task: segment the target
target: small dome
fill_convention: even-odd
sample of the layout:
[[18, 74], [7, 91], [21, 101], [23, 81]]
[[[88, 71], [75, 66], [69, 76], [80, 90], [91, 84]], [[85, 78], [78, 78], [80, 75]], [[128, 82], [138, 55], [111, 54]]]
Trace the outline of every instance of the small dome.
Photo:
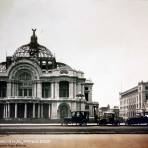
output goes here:
[[22, 46], [18, 48], [15, 52], [13, 56], [14, 58], [21, 57], [53, 57], [53, 56], [50, 50], [43, 46], [39, 44], [38, 44], [37, 40], [37, 36], [35, 34], [36, 29], [32, 29], [33, 33], [33, 35], [31, 37], [31, 42], [28, 44]]
[[70, 66], [64, 63], [58, 62], [57, 63], [57, 68], [62, 69], [73, 70]]

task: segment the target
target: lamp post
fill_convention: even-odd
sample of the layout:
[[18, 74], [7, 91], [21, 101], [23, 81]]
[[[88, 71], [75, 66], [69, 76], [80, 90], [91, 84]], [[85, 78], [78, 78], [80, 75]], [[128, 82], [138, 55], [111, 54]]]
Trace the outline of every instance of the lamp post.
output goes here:
[[81, 102], [83, 99], [84, 95], [80, 93], [75, 96], [78, 97], [80, 106], [80, 112], [81, 110]]
[[142, 112], [143, 116], [145, 116], [146, 110], [146, 108], [147, 100], [145, 100], [142, 107]]

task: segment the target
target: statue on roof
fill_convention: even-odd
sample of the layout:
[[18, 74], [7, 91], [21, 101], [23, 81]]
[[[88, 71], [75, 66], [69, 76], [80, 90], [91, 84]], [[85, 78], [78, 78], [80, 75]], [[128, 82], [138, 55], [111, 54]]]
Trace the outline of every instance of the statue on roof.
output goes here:
[[32, 29], [33, 33], [33, 35], [31, 37], [31, 44], [37, 45], [37, 36], [35, 35], [36, 29]]
[[32, 29], [33, 32], [33, 36], [35, 36], [36, 29]]

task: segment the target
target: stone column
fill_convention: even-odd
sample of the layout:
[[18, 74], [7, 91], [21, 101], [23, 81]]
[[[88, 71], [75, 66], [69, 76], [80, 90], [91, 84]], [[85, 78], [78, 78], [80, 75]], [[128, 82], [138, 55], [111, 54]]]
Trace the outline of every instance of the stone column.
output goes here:
[[89, 93], [90, 93], [89, 101], [92, 101], [92, 86]]
[[51, 98], [54, 98], [54, 83], [52, 81], [51, 86]]
[[69, 98], [72, 99], [73, 99], [73, 82], [70, 82], [69, 85]]
[[8, 103], [8, 107], [7, 105], [8, 109], [7, 113], [8, 111], [8, 113], [7, 117], [10, 118], [10, 103]]
[[17, 103], [15, 103], [15, 118], [17, 118]]
[[48, 115], [49, 118], [51, 118], [51, 106], [50, 108], [51, 105], [49, 103]]
[[77, 90], [76, 95], [79, 94], [83, 93], [81, 91], [81, 84], [79, 82], [77, 85]]
[[73, 85], [73, 98], [76, 98], [76, 82], [74, 82]]
[[40, 118], [40, 104], [38, 104], [38, 118]]
[[84, 84], [81, 84], [81, 94], [85, 95], [84, 94]]
[[9, 117], [8, 116], [8, 107], [6, 102], [5, 107], [5, 118]]
[[35, 118], [35, 103], [33, 103], [33, 118]]
[[12, 86], [12, 95], [14, 98], [15, 94], [15, 85], [13, 81]]
[[37, 86], [36, 81], [33, 85], [33, 89], [34, 87], [33, 92], [33, 96], [36, 97], [37, 97]]
[[17, 81], [16, 86], [16, 96], [19, 96], [19, 85]]
[[51, 106], [51, 112], [52, 110], [51, 115], [51, 119], [57, 119], [57, 103], [52, 103]]
[[11, 82], [7, 82], [7, 97], [11, 97]]
[[5, 105], [4, 103], [3, 114], [3, 115], [4, 120], [6, 116], [5, 115], [6, 111], [5, 110]]
[[40, 98], [42, 97], [42, 84], [43, 83], [39, 82], [37, 84], [37, 97]]
[[43, 118], [43, 104], [41, 104], [41, 118]]
[[14, 90], [14, 96], [16, 96], [16, 86], [15, 82], [13, 83], [14, 87], [13, 92]]
[[55, 99], [58, 99], [59, 97], [59, 82], [56, 82], [55, 85]]
[[24, 118], [27, 118], [27, 104], [25, 102], [24, 106], [25, 104], [24, 111]]

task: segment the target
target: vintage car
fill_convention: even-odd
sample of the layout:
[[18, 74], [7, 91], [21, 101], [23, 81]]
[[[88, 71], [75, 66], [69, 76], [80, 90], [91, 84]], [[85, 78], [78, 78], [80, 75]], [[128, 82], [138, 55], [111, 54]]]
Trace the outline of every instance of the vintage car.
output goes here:
[[108, 124], [115, 125], [120, 125], [121, 120], [120, 117], [116, 117], [115, 113], [111, 112], [108, 112], [104, 113], [104, 115], [102, 117], [98, 118], [97, 123], [97, 125], [110, 125]]
[[75, 111], [71, 112], [71, 117], [66, 117], [62, 120], [61, 124], [64, 125], [72, 124], [81, 125], [87, 125], [87, 124], [89, 120], [89, 112], [87, 111]]

